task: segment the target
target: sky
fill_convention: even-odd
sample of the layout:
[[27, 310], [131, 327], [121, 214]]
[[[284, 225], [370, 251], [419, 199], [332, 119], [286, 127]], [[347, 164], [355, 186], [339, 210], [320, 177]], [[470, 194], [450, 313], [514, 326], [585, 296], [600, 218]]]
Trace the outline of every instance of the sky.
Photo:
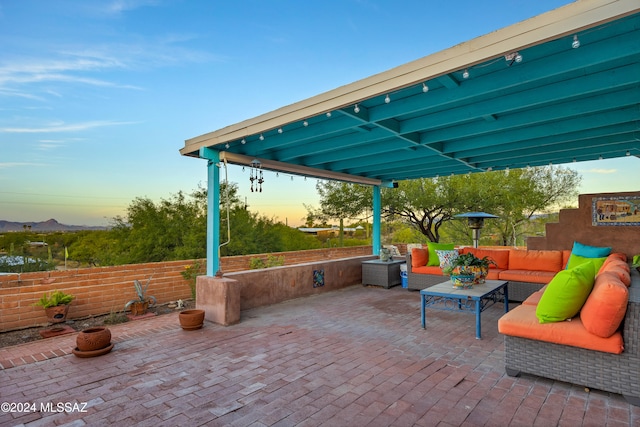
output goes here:
[[[108, 225], [115, 216], [126, 216], [126, 209], [136, 198], [169, 199], [180, 191], [188, 193], [206, 184], [206, 161], [179, 155], [185, 140], [248, 119], [428, 55], [572, 2], [557, 0], [428, 0], [334, 0], [312, 1], [286, 0], [0, 0], [0, 220], [26, 222], [53, 219], [68, 225]], [[249, 171], [232, 165], [227, 172], [252, 211], [293, 226], [302, 225], [308, 206], [317, 206], [316, 180], [266, 172], [262, 193], [250, 192]], [[637, 190], [629, 176], [637, 176], [640, 159], [632, 157], [569, 165], [582, 175], [581, 193]]]

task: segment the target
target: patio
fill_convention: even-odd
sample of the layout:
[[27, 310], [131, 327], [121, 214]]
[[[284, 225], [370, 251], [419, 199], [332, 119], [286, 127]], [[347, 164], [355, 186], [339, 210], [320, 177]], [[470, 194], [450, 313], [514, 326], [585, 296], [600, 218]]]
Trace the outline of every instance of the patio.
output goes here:
[[473, 315], [430, 311], [426, 330], [421, 329], [419, 294], [396, 287], [388, 290], [357, 285], [342, 290], [243, 311], [241, 323], [227, 328], [209, 323], [200, 331], [184, 332], [178, 326], [177, 313], [110, 327], [116, 346], [111, 353], [97, 358], [79, 359], [70, 354], [76, 334], [0, 349], [0, 401], [19, 403], [88, 403], [85, 413], [0, 413], [0, 425], [101, 425], [124, 422], [137, 425], [236, 425], [240, 426], [345, 425], [443, 426], [562, 425], [624, 426], [640, 424], [640, 408], [631, 406], [620, 396], [531, 376], [512, 378], [503, 373], [503, 337], [497, 333], [496, 323], [504, 308], [498, 303], [482, 315], [483, 340], [475, 340]]

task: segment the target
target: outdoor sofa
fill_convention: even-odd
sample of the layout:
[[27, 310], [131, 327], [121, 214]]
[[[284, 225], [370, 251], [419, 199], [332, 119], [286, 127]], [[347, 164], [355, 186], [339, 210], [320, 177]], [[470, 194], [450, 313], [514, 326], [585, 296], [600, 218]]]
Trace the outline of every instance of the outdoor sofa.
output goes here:
[[[549, 323], [543, 310], [538, 310], [550, 287], [558, 283], [557, 279], [546, 287], [530, 296], [522, 304], [502, 316], [498, 323], [498, 331], [504, 335], [505, 351], [505, 366], [507, 374], [514, 376], [526, 373], [623, 395], [629, 403], [640, 407], [640, 273], [623, 261], [614, 261], [619, 254], [609, 256], [595, 277], [594, 284], [582, 306], [576, 307], [578, 314], [563, 320], [553, 319]], [[554, 294], [554, 300], [562, 299]], [[567, 304], [563, 301], [563, 310]]]
[[[508, 248], [483, 248], [463, 247], [456, 250], [461, 254], [471, 252], [478, 258], [489, 257], [495, 264], [490, 266], [487, 280], [509, 280], [509, 300], [521, 302], [548, 283], [560, 271], [565, 267], [572, 250], [528, 250]], [[448, 276], [443, 275], [439, 260], [429, 259], [429, 257], [434, 255], [434, 247], [430, 248], [414, 248], [406, 253], [407, 277], [407, 289], [412, 290], [420, 290], [448, 280]]]

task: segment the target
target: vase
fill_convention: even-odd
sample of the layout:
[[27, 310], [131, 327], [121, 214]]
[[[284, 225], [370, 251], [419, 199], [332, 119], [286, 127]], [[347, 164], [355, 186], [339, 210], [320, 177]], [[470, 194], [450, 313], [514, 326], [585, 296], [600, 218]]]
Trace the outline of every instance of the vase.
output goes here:
[[51, 323], [61, 323], [65, 321], [69, 309], [69, 305], [59, 305], [57, 306], [45, 308], [45, 312], [47, 316], [48, 321]]
[[183, 330], [194, 330], [202, 328], [204, 321], [205, 311], [200, 309], [191, 309], [189, 310], [185, 310], [179, 313], [179, 319], [180, 325]]
[[149, 301], [137, 301], [133, 303], [132, 303], [130, 307], [132, 316], [140, 316], [146, 314], [148, 309], [149, 303]]
[[78, 335], [76, 341], [77, 349], [82, 352], [89, 352], [103, 349], [109, 346], [111, 342], [111, 333], [109, 329], [104, 327], [94, 327], [81, 331]]
[[450, 274], [450, 278], [454, 288], [461, 289], [465, 289], [472, 288], [475, 280], [475, 274]]

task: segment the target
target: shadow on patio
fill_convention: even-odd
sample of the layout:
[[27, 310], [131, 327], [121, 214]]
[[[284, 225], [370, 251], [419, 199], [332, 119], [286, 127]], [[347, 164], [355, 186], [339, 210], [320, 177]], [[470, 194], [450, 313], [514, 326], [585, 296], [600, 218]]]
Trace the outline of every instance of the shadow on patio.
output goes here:
[[[241, 323], [226, 328], [208, 322], [202, 330], [186, 332], [178, 327], [177, 313], [110, 327], [116, 344], [113, 352], [97, 358], [79, 359], [70, 354], [76, 334], [0, 349], [0, 360], [27, 364], [0, 371], [0, 401], [35, 404], [37, 412], [0, 413], [0, 425], [60, 425], [103, 425], [122, 422], [139, 425], [287, 426], [302, 425], [360, 426], [369, 425], [417, 426], [590, 425], [639, 425], [640, 408], [630, 405], [620, 396], [531, 376], [509, 377], [504, 373], [503, 338], [497, 332], [497, 319], [504, 313], [501, 303], [488, 308], [482, 315], [483, 340], [475, 340], [474, 315], [427, 310], [427, 330], [421, 329], [419, 294], [398, 288], [387, 289], [359, 286], [244, 311]], [[88, 403], [84, 412], [60, 413], [40, 411], [40, 403]]]

